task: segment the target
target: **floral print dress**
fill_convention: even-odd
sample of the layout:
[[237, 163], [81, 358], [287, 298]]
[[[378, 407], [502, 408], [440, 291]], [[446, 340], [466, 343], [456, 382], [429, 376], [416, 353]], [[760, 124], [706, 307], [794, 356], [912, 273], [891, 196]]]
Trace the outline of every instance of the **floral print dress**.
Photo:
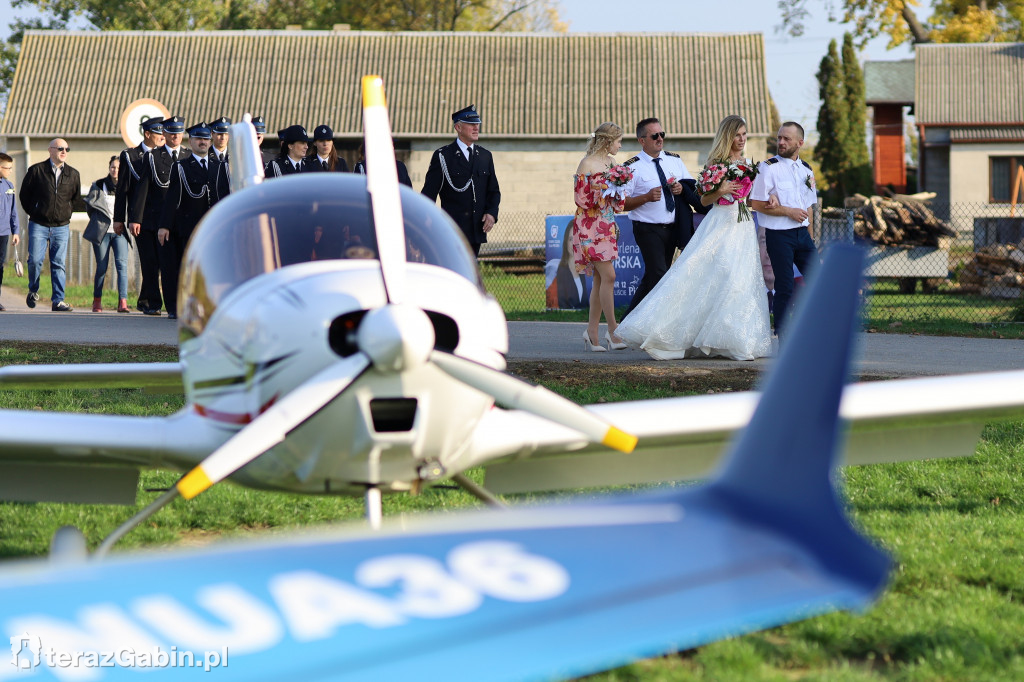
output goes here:
[[577, 210], [573, 224], [572, 247], [576, 272], [593, 275], [593, 263], [617, 259], [617, 245], [618, 233], [614, 213], [624, 211], [624, 198], [618, 198], [614, 195], [603, 196], [604, 191], [610, 187], [605, 173], [601, 172], [588, 175], [575, 174], [574, 191]]

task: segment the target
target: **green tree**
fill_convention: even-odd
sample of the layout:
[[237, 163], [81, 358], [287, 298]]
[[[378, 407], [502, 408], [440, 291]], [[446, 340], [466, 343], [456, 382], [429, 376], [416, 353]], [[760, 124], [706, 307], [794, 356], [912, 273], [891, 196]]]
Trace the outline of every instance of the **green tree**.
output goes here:
[[821, 61], [817, 75], [821, 104], [817, 120], [818, 141], [814, 151], [814, 158], [821, 163], [821, 172], [827, 185], [822, 188], [825, 203], [829, 205], [839, 205], [846, 194], [843, 182], [846, 163], [846, 149], [849, 132], [848, 125], [848, 104], [843, 80], [842, 65], [835, 40], [831, 40], [827, 53]]
[[845, 197], [857, 193], [870, 194], [873, 189], [873, 174], [867, 142], [865, 88], [864, 75], [855, 49], [853, 36], [847, 32], [844, 36], [842, 52], [842, 76], [845, 93], [847, 118], [844, 160], [844, 181]]
[[[916, 8], [923, 6], [921, 0], [825, 0], [824, 5], [830, 20], [853, 24], [854, 35], [862, 46], [867, 40], [883, 34], [890, 37], [889, 47], [895, 47], [909, 40], [915, 43], [946, 42], [1024, 41], [1024, 0], [931, 0], [932, 16], [923, 24], [917, 16]], [[783, 21], [777, 29], [795, 36], [803, 35], [805, 21], [810, 15], [807, 0], [777, 0]]]

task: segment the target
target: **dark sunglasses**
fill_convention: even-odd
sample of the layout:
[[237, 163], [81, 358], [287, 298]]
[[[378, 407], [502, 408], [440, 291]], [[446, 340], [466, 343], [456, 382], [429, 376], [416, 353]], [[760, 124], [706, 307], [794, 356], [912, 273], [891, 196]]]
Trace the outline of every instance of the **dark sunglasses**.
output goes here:
[[667, 136], [665, 132], [657, 132], [659, 133], [654, 133], [647, 136], [653, 140], [659, 139], [659, 138], [663, 139]]
[[61, 147], [57, 146], [59, 147], [52, 147], [52, 149], [54, 149], [59, 152], [68, 152], [70, 151], [70, 147]]

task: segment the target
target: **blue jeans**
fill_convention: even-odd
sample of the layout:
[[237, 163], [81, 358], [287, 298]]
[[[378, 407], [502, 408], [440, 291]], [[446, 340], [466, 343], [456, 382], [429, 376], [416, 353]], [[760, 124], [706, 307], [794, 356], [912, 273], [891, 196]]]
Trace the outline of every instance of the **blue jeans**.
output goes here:
[[56, 304], [64, 300], [65, 278], [65, 261], [69, 238], [69, 225], [50, 227], [39, 225], [29, 220], [28, 224], [29, 238], [28, 271], [30, 293], [38, 293], [40, 276], [44, 256], [49, 252], [52, 291], [51, 302]]
[[96, 270], [94, 280], [94, 298], [101, 298], [109, 261], [110, 250], [113, 249], [119, 299], [127, 299], [127, 273], [128, 243], [124, 235], [118, 235], [108, 232], [103, 235], [100, 244], [93, 243], [93, 249], [96, 262]]

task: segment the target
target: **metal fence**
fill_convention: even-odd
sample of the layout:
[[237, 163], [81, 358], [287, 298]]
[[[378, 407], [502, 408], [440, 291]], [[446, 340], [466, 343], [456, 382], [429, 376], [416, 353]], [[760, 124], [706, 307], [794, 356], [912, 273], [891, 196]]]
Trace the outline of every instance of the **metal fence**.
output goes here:
[[[909, 209], [895, 200], [875, 200], [870, 206], [817, 212], [817, 242], [822, 250], [835, 241], [858, 241], [868, 247], [868, 324], [895, 331], [912, 323], [917, 330], [932, 324], [944, 327], [1024, 321], [1024, 207], [1015, 209], [1009, 205], [923, 202], [921, 210]], [[509, 313], [538, 312], [545, 310], [543, 265], [544, 214], [522, 213], [502, 216], [491, 241], [481, 249], [480, 260], [485, 285]], [[871, 233], [885, 244], [871, 240]]]

